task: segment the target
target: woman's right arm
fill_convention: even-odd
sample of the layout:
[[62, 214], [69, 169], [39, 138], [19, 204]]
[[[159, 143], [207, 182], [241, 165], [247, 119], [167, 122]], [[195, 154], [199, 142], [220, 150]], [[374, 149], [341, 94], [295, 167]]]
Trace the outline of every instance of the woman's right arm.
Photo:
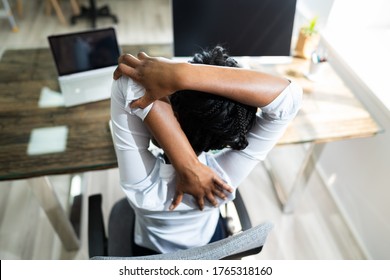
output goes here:
[[137, 101], [133, 102], [131, 106], [144, 108], [155, 100], [169, 95], [177, 91], [186, 89], [202, 91], [221, 96], [234, 100], [241, 103], [257, 107], [263, 107], [269, 104], [289, 85], [289, 81], [283, 78], [252, 70], [246, 69], [198, 64], [183, 63], [161, 58], [150, 57], [143, 53], [140, 53], [137, 58], [131, 55], [125, 55], [120, 58], [119, 65], [114, 77], [117, 78], [122, 74], [129, 76], [145, 87], [146, 91], [145, 95]]

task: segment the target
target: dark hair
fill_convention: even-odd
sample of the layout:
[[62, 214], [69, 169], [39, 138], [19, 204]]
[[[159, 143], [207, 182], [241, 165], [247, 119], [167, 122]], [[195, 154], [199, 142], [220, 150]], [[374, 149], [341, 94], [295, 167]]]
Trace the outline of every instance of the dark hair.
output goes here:
[[[170, 98], [173, 109], [177, 114], [178, 120], [191, 145], [196, 153], [201, 153], [202, 151], [217, 150], [227, 147], [237, 150], [245, 149], [248, 145], [247, 134], [254, 124], [257, 108], [252, 106], [245, 105], [235, 101], [222, 97], [204, 92], [188, 90], [175, 92]], [[217, 46], [211, 50], [195, 54], [191, 62], [195, 64], [205, 64], [230, 67], [238, 67], [238, 63], [233, 58], [229, 57], [226, 50], [222, 46]]]

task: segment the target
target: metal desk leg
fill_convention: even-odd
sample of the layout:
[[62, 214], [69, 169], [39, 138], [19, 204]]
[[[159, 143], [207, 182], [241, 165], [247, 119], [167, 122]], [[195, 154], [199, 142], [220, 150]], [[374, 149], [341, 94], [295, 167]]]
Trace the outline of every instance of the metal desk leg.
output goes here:
[[264, 165], [270, 178], [274, 188], [277, 197], [284, 213], [292, 213], [294, 209], [296, 203], [299, 199], [307, 185], [307, 183], [315, 167], [317, 160], [320, 156], [325, 144], [321, 143], [308, 143], [309, 147], [307, 148], [306, 153], [297, 175], [296, 178], [288, 195], [286, 193], [278, 180], [277, 176], [274, 173], [271, 165], [268, 161], [264, 161]]
[[49, 180], [47, 177], [38, 177], [29, 179], [29, 182], [34, 194], [37, 198], [41, 206], [45, 212], [51, 224], [61, 240], [66, 250], [71, 251], [76, 250], [80, 248], [80, 243], [78, 238], [71, 223], [69, 218], [65, 212], [59, 201]]
[[13, 33], [14, 32], [18, 32], [18, 30], [19, 30], [13, 15], [12, 12], [12, 11], [9, 5], [8, 0], [2, 0], [3, 5], [4, 9], [0, 10], [0, 18], [4, 17], [8, 19], [12, 28]]

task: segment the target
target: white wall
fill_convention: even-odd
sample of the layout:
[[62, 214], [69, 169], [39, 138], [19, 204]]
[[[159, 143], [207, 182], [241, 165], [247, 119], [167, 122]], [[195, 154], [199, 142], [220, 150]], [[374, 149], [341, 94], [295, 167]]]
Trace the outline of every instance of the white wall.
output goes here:
[[[390, 120], [384, 117], [380, 119], [386, 132], [372, 138], [351, 140], [330, 143], [326, 146], [320, 159], [319, 164], [328, 183], [329, 188], [363, 250], [369, 259], [390, 259], [390, 206], [389, 202], [390, 196], [390, 133]], [[375, 110], [375, 107], [369, 107], [370, 110]]]
[[320, 1], [316, 0], [297, 0], [296, 12], [296, 16], [294, 22], [293, 36], [292, 43], [292, 47], [295, 47], [295, 42], [298, 36], [300, 27], [307, 25], [312, 18], [318, 17], [317, 22], [317, 29], [322, 30], [326, 26], [328, 17], [331, 10], [332, 6], [334, 0], [324, 0]]
[[[335, 17], [338, 21], [335, 29], [330, 29], [326, 42], [330, 50], [329, 61], [351, 89], [373, 115], [383, 128], [385, 132], [371, 138], [357, 139], [328, 143], [323, 151], [318, 168], [322, 174], [334, 198], [366, 256], [370, 259], [390, 259], [390, 117], [389, 110], [378, 98], [376, 86], [383, 75], [383, 70], [378, 62], [383, 61], [378, 54], [379, 42], [374, 39], [368, 50], [367, 44], [363, 44], [366, 37], [362, 36], [355, 36], [354, 41], [350, 38], [349, 28], [357, 28], [355, 34], [359, 35], [361, 28], [386, 28], [390, 27], [388, 12], [390, 8], [390, 1], [384, 0], [326, 0], [322, 1], [306, 0], [298, 0], [298, 13], [302, 10], [304, 14], [324, 16], [330, 16], [328, 21], [324, 20], [328, 25], [335, 27]], [[347, 48], [342, 47], [344, 42], [349, 44], [349, 50], [358, 50], [357, 56], [349, 56], [346, 52]], [[343, 6], [346, 10], [333, 10], [330, 14], [330, 9], [324, 11], [324, 7], [331, 7], [333, 3], [335, 8]], [[336, 29], [345, 33], [337, 34], [338, 42], [331, 41]], [[376, 79], [372, 84], [363, 76], [364, 72]], [[390, 99], [388, 91], [386, 91], [386, 98]], [[380, 59], [371, 59], [378, 56]], [[389, 69], [387, 64], [385, 69]]]

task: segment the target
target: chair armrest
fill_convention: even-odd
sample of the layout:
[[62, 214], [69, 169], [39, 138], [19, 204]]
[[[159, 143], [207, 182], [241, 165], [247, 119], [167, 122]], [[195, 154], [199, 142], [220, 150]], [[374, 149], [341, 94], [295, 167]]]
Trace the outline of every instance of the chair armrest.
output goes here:
[[107, 237], [105, 231], [102, 208], [101, 209], [102, 200], [102, 196], [99, 194], [95, 195], [89, 196], [88, 203], [88, 238], [89, 246], [88, 244], [89, 252], [90, 257], [96, 256], [107, 255]]
[[236, 192], [236, 196], [234, 200], [233, 201], [235, 207], [239, 218], [242, 229], [244, 231], [249, 229], [253, 227], [252, 226], [249, 216], [248, 212], [245, 205], [242, 197], [239, 191], [239, 189], [237, 189]]

